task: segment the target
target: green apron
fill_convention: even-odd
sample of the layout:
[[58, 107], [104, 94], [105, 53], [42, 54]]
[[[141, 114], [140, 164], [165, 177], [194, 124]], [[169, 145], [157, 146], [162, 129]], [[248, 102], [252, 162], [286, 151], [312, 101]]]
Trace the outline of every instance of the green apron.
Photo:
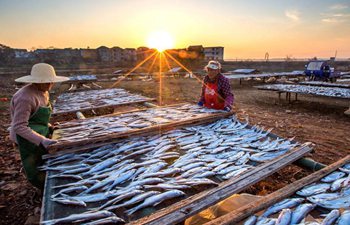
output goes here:
[[[38, 146], [22, 137], [18, 135], [16, 135], [22, 162], [28, 181], [34, 186], [40, 189], [44, 189], [45, 177], [46, 173], [43, 171], [39, 171], [37, 167], [43, 164], [42, 156], [48, 152], [42, 145]], [[29, 118], [28, 125], [31, 129], [40, 134], [46, 137], [50, 135], [48, 124], [51, 116], [52, 109], [50, 104], [48, 104], [48, 107], [41, 107]]]

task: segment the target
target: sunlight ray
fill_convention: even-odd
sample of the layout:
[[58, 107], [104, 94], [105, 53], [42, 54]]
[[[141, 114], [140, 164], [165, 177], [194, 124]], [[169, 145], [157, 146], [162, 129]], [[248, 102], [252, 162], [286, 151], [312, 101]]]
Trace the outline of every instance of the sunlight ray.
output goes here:
[[163, 53], [161, 52], [159, 52], [159, 105], [162, 106], [162, 76], [161, 71], [162, 65], [161, 60], [162, 62], [162, 57]]
[[155, 56], [152, 62], [148, 71], [148, 75], [149, 75], [154, 72], [151, 72], [154, 65], [158, 57], [158, 55], [156, 55], [156, 58]]
[[112, 86], [113, 87], [114, 87], [118, 84], [129, 75], [134, 71], [144, 64], [147, 61], [154, 56], [157, 52], [155, 52], [153, 53], [137, 65], [131, 70], [121, 79], [115, 82]]

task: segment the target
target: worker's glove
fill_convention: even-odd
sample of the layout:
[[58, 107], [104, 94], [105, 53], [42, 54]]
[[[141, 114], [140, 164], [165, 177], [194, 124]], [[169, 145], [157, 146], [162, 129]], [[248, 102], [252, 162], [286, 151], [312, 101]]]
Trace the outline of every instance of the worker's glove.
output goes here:
[[200, 101], [196, 104], [199, 106], [203, 106], [204, 105], [203, 102]]
[[46, 138], [47, 139], [42, 140], [40, 144], [46, 149], [49, 147], [47, 146], [54, 144], [58, 142], [57, 140], [54, 140]]
[[227, 106], [225, 108], [224, 106], [224, 111], [230, 112], [231, 110], [231, 108]]

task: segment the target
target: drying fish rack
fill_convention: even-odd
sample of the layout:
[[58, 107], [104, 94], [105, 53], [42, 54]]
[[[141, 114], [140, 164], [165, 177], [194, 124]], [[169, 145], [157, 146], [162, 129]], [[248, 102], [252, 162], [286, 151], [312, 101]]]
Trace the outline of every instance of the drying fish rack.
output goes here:
[[223, 224], [221, 225], [232, 224], [236, 224], [240, 222], [244, 219], [262, 210], [266, 209], [270, 206], [282, 200], [291, 196], [297, 191], [302, 188], [314, 182], [318, 181], [323, 177], [332, 172], [336, 170], [342, 166], [350, 162], [350, 155], [312, 174], [282, 188], [268, 195], [235, 210], [229, 213], [207, 223], [205, 225]]
[[333, 83], [318, 81], [307, 81], [303, 82], [299, 82], [298, 84], [303, 85], [315, 86], [326, 87], [331, 87], [346, 88], [350, 88], [350, 84]]
[[[286, 93], [286, 98], [290, 103], [291, 101], [291, 94], [294, 93], [295, 95], [295, 101], [299, 100], [297, 98], [298, 94], [304, 94], [318, 96], [334, 98], [343, 99], [350, 99], [350, 89], [348, 88], [333, 87], [317, 86], [310, 86], [294, 84], [293, 85], [287, 84], [274, 84], [272, 85], [268, 85], [254, 86], [259, 90], [274, 91], [278, 93], [279, 97], [279, 99], [281, 99], [281, 95], [282, 93]], [[303, 92], [301, 91], [293, 90], [293, 87], [302, 87], [306, 90], [313, 88], [318, 88], [323, 90], [321, 92], [313, 91], [307, 91]], [[345, 95], [340, 95], [336, 96], [329, 94], [323, 92], [326, 91], [335, 91], [338, 90], [345, 93], [343, 94]]]
[[[138, 100], [133, 100], [125, 102], [117, 103], [118, 102], [112, 103], [106, 103], [99, 105], [93, 105], [93, 103], [90, 107], [80, 108], [75, 108], [68, 110], [62, 110], [56, 111], [54, 106], [54, 110], [52, 114], [52, 115], [56, 115], [72, 113], [79, 111], [84, 111], [93, 109], [97, 109], [109, 107], [125, 106], [126, 105], [142, 103], [151, 101], [155, 101], [157, 99], [146, 97], [141, 95], [137, 95], [129, 93], [131, 97], [132, 96], [137, 96], [143, 98]], [[80, 93], [86, 92], [86, 95], [84, 95], [85, 101], [89, 101], [85, 99], [89, 96], [89, 92], [95, 92], [104, 91], [104, 92], [109, 89], [101, 89], [103, 90], [98, 90], [82, 91], [78, 93], [82, 94]], [[56, 102], [56, 105], [63, 104], [70, 100], [64, 99], [66, 100], [62, 100], [62, 104], [61, 101]], [[66, 95], [73, 95], [79, 92], [73, 92], [75, 93], [66, 93]], [[104, 98], [99, 98], [99, 100], [103, 99]], [[121, 90], [125, 91], [126, 90], [120, 89]]]
[[241, 85], [242, 81], [242, 79], [255, 78], [259, 78], [263, 79], [264, 82], [266, 78], [275, 77], [283, 77], [281, 76], [296, 77], [301, 76], [303, 75], [303, 71], [299, 72], [299, 71], [295, 72], [289, 72], [271, 73], [253, 74], [230, 74], [232, 73], [225, 74], [225, 78], [226, 77], [231, 80], [235, 79], [239, 79]]
[[[130, 222], [130, 224], [156, 224], [176, 224], [182, 222], [188, 218], [236, 193], [237, 193], [258, 182], [301, 158], [313, 150], [309, 147], [310, 142], [306, 144], [296, 147], [275, 159], [262, 164], [232, 179], [220, 183], [217, 187], [206, 190], [196, 194], [160, 210], [156, 211], [152, 214]], [[59, 218], [64, 211], [70, 210], [74, 213], [80, 213], [84, 209], [77, 209], [71, 206], [65, 206], [64, 209], [58, 204], [50, 201], [50, 197], [53, 193], [52, 187], [56, 185], [56, 179], [48, 179], [52, 172], [48, 170], [47, 174], [42, 207], [41, 221], [49, 220], [53, 218]], [[266, 136], [275, 139], [279, 137], [271, 133]], [[89, 150], [96, 147], [87, 146], [84, 150]], [[182, 126], [189, 125], [189, 123], [181, 124]], [[250, 129], [251, 125], [246, 127]], [[61, 182], [65, 183], [66, 181], [62, 180]]]
[[[79, 141], [58, 143], [53, 145], [50, 145], [48, 149], [51, 154], [44, 157], [45, 159], [48, 157], [54, 157], [58, 154], [62, 154], [75, 152], [112, 143], [116, 141], [116, 139], [128, 137], [136, 135], [158, 133], [164, 132], [164, 131], [188, 125], [196, 125], [211, 122], [223, 118], [230, 116], [234, 113], [232, 112], [217, 111], [217, 113], [205, 114], [196, 118], [186, 120], [178, 121], [174, 121], [170, 123], [156, 125], [139, 129], [130, 130], [123, 132], [116, 133], [112, 133], [102, 136]], [[142, 112], [150, 109], [142, 109], [140, 110], [134, 110], [126, 112], [118, 113], [109, 115], [101, 116], [101, 118], [106, 117], [118, 116], [118, 115], [137, 112]], [[166, 108], [180, 106], [185, 104], [177, 104], [161, 107], [158, 108]], [[64, 128], [66, 124], [62, 124], [58, 127]], [[55, 138], [55, 132], [52, 136]]]

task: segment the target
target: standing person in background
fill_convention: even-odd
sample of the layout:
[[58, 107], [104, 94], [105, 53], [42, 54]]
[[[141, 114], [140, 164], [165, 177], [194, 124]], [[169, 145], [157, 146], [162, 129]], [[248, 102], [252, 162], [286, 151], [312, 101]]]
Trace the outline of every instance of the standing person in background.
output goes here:
[[231, 91], [231, 87], [229, 81], [225, 76], [221, 74], [221, 64], [217, 61], [209, 61], [205, 69], [208, 74], [204, 77], [203, 82], [201, 96], [198, 105], [203, 106], [214, 109], [220, 110], [231, 111], [234, 100], [234, 96]]
[[45, 172], [39, 171], [37, 167], [43, 164], [41, 156], [47, 153], [46, 147], [57, 142], [48, 138], [50, 134], [50, 126], [49, 121], [52, 109], [49, 100], [49, 91], [53, 86], [54, 83], [69, 80], [66, 77], [56, 76], [55, 70], [50, 64], [40, 63], [33, 66], [30, 75], [18, 78], [15, 82], [30, 83], [16, 92], [11, 101], [10, 109], [11, 113], [11, 124], [10, 137], [12, 141], [16, 143], [20, 152], [22, 162], [28, 181], [34, 186], [43, 190], [45, 178]]

